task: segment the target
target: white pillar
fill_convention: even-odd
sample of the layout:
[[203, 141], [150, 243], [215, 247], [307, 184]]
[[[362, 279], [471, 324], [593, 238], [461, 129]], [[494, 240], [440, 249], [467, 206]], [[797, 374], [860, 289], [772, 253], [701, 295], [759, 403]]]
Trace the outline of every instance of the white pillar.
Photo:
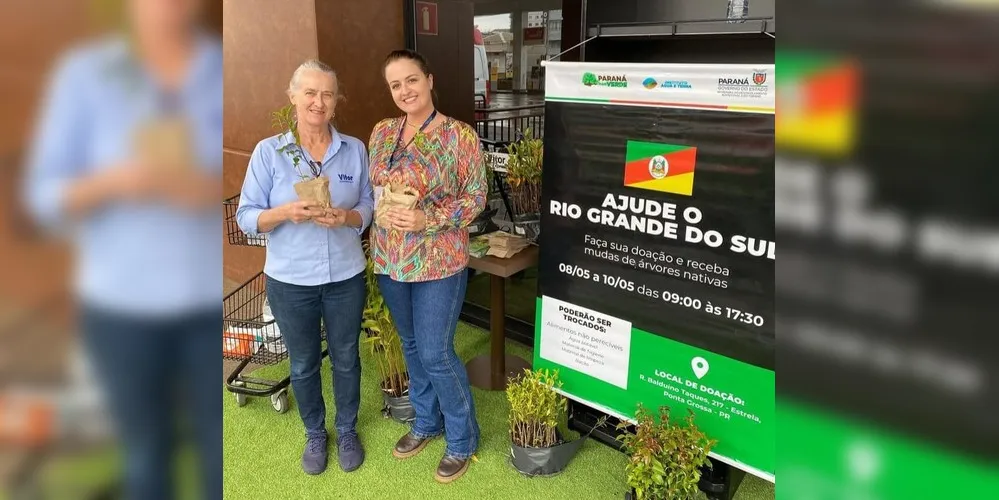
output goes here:
[[530, 70], [529, 65], [525, 64], [526, 60], [523, 39], [523, 30], [527, 23], [527, 12], [520, 11], [516, 11], [511, 14], [511, 30], [513, 33], [513, 42], [512, 46], [513, 58], [513, 90], [522, 90], [526, 89], [526, 80], [527, 74]]

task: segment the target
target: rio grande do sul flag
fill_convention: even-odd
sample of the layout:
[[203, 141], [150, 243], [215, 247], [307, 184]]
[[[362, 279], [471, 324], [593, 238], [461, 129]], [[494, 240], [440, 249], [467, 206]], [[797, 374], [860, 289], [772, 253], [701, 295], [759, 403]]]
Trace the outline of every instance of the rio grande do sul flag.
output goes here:
[[804, 53], [785, 53], [777, 52], [776, 62], [781, 71], [781, 79], [775, 84], [777, 92], [777, 111], [775, 119], [775, 143], [777, 147], [803, 151], [836, 155], [845, 155], [852, 152], [855, 139], [859, 72], [856, 65], [850, 61], [837, 58]]
[[696, 156], [696, 148], [691, 146], [635, 141], [628, 141], [626, 147], [626, 156], [624, 180], [624, 186], [682, 195], [691, 196], [693, 191]]

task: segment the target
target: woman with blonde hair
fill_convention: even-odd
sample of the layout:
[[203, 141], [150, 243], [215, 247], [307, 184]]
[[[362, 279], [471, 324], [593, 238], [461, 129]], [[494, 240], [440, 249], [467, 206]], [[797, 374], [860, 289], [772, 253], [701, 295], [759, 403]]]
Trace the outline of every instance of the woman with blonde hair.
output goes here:
[[[315, 59], [300, 65], [291, 78], [288, 95], [294, 107], [298, 138], [290, 131], [260, 141], [251, 155], [237, 211], [237, 223], [247, 235], [269, 234], [265, 267], [267, 299], [288, 349], [291, 365], [291, 384], [307, 437], [301, 463], [306, 474], [319, 474], [327, 468], [326, 408], [322, 393], [321, 322], [325, 323], [329, 353], [333, 367], [336, 440], [340, 467], [348, 472], [358, 469], [365, 458], [356, 428], [360, 399], [359, 335], [366, 290], [364, 275], [366, 261], [360, 237], [371, 221], [373, 206], [372, 188], [368, 180], [368, 155], [361, 140], [339, 133], [332, 124], [341, 95], [335, 70]], [[327, 199], [300, 200], [295, 188], [296, 183], [324, 177], [328, 184]]]

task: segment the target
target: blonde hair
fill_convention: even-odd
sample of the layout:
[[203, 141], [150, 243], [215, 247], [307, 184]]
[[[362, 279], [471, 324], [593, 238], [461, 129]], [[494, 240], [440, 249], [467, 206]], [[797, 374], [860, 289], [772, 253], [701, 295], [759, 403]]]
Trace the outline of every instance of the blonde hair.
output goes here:
[[305, 71], [319, 71], [332, 77], [336, 85], [336, 96], [337, 100], [343, 100], [344, 96], [337, 73], [331, 66], [317, 59], [311, 59], [301, 63], [292, 74], [287, 91], [290, 95], [299, 89], [301, 76]]

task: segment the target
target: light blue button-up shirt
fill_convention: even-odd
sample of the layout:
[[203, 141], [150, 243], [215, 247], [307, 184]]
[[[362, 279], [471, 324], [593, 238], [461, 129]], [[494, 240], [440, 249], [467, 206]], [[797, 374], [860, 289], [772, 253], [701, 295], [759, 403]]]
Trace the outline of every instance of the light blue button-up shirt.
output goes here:
[[165, 205], [117, 202], [105, 205], [77, 223], [70, 225], [62, 208], [66, 186], [79, 178], [134, 159], [133, 132], [146, 122], [168, 112], [183, 115], [189, 122], [196, 161], [213, 176], [222, 175], [223, 79], [221, 42], [208, 36], [199, 39], [195, 61], [180, 91], [168, 97], [135, 58], [123, 36], [113, 36], [79, 47], [62, 58], [51, 82], [29, 153], [24, 189], [29, 212], [45, 227], [72, 235], [76, 251], [75, 287], [82, 302], [117, 312], [157, 316], [168, 316], [222, 305], [222, 253], [218, 209], [187, 213]]
[[[373, 189], [369, 181], [368, 156], [364, 143], [355, 138], [341, 134], [331, 127], [332, 142], [322, 159], [321, 174], [329, 178], [331, 200], [334, 207], [358, 211], [363, 222], [360, 228], [347, 227], [327, 228], [311, 222], [296, 224], [289, 222], [281, 223], [268, 234], [267, 251], [264, 272], [272, 278], [285, 283], [303, 286], [314, 286], [347, 280], [365, 269], [365, 258], [361, 244], [361, 236], [371, 222], [374, 202]], [[277, 150], [295, 140], [289, 132], [260, 141], [252, 153], [242, 189], [236, 216], [239, 227], [250, 236], [258, 236], [258, 218], [263, 211], [299, 200], [293, 185], [301, 180], [291, 157]], [[302, 173], [311, 177], [310, 163], [315, 161], [303, 147], [304, 159], [298, 167]]]

